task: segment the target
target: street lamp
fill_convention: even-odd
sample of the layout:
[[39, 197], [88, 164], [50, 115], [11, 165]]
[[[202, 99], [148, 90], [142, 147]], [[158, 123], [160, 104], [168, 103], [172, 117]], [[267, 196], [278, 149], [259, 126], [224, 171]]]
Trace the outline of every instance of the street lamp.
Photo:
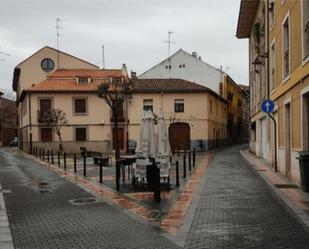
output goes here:
[[267, 58], [267, 53], [263, 54], [257, 54], [256, 58], [255, 59], [252, 63], [253, 64], [255, 73], [259, 73], [261, 71], [261, 67], [262, 63], [260, 59], [264, 59]]

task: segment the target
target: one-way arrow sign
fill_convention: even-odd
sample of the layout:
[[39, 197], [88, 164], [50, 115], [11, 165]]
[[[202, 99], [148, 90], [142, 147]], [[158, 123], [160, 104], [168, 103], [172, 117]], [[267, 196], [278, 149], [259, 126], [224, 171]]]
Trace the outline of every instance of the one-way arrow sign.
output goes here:
[[267, 113], [271, 113], [273, 111], [274, 107], [275, 106], [273, 101], [268, 99], [266, 100], [264, 100], [261, 105], [261, 108], [263, 112]]

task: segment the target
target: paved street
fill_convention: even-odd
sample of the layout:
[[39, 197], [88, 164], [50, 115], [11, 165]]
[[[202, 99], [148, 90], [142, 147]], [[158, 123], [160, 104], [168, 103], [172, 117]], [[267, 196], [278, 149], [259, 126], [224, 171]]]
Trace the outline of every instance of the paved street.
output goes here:
[[85, 205], [72, 205], [69, 200], [94, 197], [78, 187], [46, 169], [19, 155], [5, 153], [5, 149], [0, 149], [0, 180], [3, 189], [10, 190], [11, 194], [5, 194], [5, 199], [15, 247], [20, 249], [75, 248], [87, 249], [88, 248], [177, 248], [176, 246], [149, 227], [141, 224], [105, 202]]
[[[179, 248], [174, 243], [162, 236], [157, 230], [145, 225], [130, 217], [123, 212], [99, 199], [97, 203], [79, 205], [70, 201], [83, 198], [92, 198], [93, 196], [74, 184], [67, 181], [61, 177], [17, 153], [12, 153], [7, 149], [0, 149], [0, 181], [3, 189], [8, 190], [4, 195], [15, 247], [19, 249], [71, 248]], [[214, 159], [206, 172], [199, 189], [196, 210], [193, 216], [192, 224], [186, 239], [185, 248], [275, 248], [309, 248], [309, 236], [301, 224], [290, 214], [270, 191], [268, 186], [254, 173], [242, 158], [239, 152], [240, 146], [215, 152]]]
[[239, 152], [240, 147], [236, 146], [232, 149], [226, 149], [221, 152], [215, 154], [215, 157], [204, 177], [200, 192], [200, 198], [198, 202], [197, 208], [189, 234], [186, 243], [186, 248], [255, 248], [261, 249], [266, 248], [275, 248], [294, 249], [309, 248], [309, 236], [304, 229], [295, 219], [291, 214], [287, 212], [269, 190], [269, 188], [250, 168], [241, 156]]

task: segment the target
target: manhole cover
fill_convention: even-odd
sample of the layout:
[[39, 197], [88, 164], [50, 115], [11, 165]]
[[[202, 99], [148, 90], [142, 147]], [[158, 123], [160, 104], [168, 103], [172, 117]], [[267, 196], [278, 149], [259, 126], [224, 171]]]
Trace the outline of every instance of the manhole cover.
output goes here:
[[259, 171], [268, 171], [264, 169], [258, 169], [260, 170], [256, 170]]
[[100, 201], [96, 198], [92, 197], [88, 198], [84, 198], [69, 200], [70, 203], [74, 205], [85, 205], [90, 204], [97, 203]]
[[275, 184], [274, 186], [278, 188], [300, 188], [296, 185], [292, 184]]

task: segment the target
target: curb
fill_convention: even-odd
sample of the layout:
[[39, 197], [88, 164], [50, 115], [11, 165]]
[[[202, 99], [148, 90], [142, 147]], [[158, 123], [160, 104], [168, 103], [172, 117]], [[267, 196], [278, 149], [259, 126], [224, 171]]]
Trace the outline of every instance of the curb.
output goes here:
[[13, 242], [11, 231], [7, 214], [5, 205], [3, 193], [5, 193], [5, 190], [3, 190], [0, 183], [0, 248], [3, 249], [13, 249], [15, 248]]
[[309, 215], [308, 215], [301, 209], [294, 204], [286, 195], [273, 185], [273, 184], [265, 175], [258, 171], [254, 168], [255, 166], [246, 154], [244, 150], [240, 150], [240, 153], [245, 161], [251, 166], [250, 169], [258, 176], [268, 185], [273, 196], [279, 200], [285, 210], [294, 216], [304, 227], [309, 234]]

